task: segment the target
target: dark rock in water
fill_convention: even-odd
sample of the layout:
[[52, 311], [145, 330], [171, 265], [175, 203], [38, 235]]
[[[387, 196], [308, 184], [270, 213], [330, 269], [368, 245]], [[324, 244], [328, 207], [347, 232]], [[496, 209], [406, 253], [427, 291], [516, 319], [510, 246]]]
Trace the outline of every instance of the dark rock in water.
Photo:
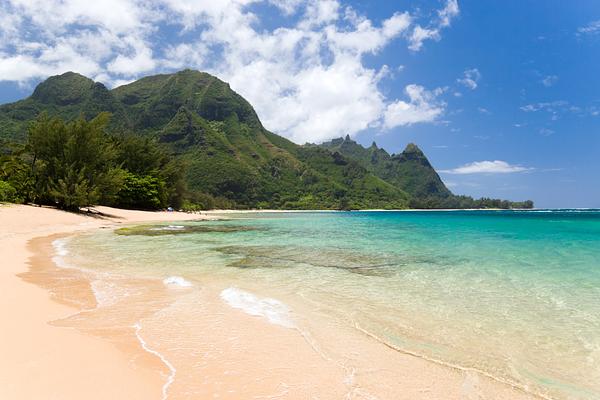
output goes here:
[[304, 248], [285, 246], [228, 246], [214, 249], [224, 254], [240, 257], [236, 260], [231, 262], [228, 266], [242, 269], [253, 268], [283, 268], [309, 266], [319, 268], [335, 268], [358, 274], [372, 276], [390, 276], [396, 264], [382, 257], [373, 257], [343, 249], [322, 249], [318, 252], [311, 252]]
[[179, 234], [206, 233], [228, 233], [259, 230], [258, 228], [246, 226], [222, 225], [138, 225], [136, 226], [126, 227], [115, 230], [115, 233], [119, 235], [130, 236], [138, 235], [149, 236], [178, 235]]

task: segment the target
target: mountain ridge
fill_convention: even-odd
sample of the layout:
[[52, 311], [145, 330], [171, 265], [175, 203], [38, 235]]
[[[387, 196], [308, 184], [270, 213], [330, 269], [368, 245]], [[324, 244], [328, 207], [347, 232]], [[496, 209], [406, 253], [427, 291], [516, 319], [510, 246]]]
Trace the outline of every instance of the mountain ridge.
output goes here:
[[371, 172], [414, 196], [421, 197], [425, 196], [446, 197], [453, 195], [446, 187], [425, 155], [417, 145], [410, 142], [402, 153], [390, 155], [386, 150], [378, 147], [375, 142], [367, 149], [347, 136], [345, 137], [322, 143], [320, 146], [340, 153], [345, 156], [356, 160]]
[[265, 129], [251, 104], [230, 88], [229, 84], [207, 73], [188, 69], [174, 73], [148, 76], [110, 90], [103, 85], [77, 73], [71, 72], [51, 77], [40, 83], [29, 98], [0, 106], [0, 139], [5, 143], [24, 143], [29, 123], [43, 113], [69, 120], [82, 116], [88, 120], [105, 111], [113, 115], [107, 130], [115, 134], [129, 132], [155, 140], [185, 162], [187, 184], [191, 193], [205, 194], [225, 199], [235, 208], [314, 208], [337, 209], [378, 208], [405, 208], [426, 198], [453, 196], [443, 183], [425, 156], [415, 144], [399, 155], [391, 155], [374, 145], [366, 149], [350, 139], [314, 145], [298, 145]]

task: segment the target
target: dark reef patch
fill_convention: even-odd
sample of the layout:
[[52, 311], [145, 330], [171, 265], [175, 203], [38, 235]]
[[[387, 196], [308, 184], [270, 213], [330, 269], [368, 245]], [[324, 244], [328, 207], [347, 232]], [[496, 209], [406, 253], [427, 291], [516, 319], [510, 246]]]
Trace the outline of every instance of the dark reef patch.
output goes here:
[[246, 226], [224, 225], [137, 225], [128, 227], [121, 228], [114, 231], [117, 235], [132, 236], [138, 235], [149, 236], [154, 236], [173, 235], [199, 233], [229, 233], [260, 230], [258, 228]]
[[231, 267], [242, 268], [282, 268], [308, 266], [323, 268], [332, 268], [341, 269], [353, 273], [372, 276], [390, 276], [397, 263], [384, 257], [373, 257], [350, 251], [346, 249], [321, 249], [316, 252], [310, 252], [303, 248], [278, 246], [227, 246], [214, 249], [224, 254], [238, 256], [238, 259], [227, 265]]

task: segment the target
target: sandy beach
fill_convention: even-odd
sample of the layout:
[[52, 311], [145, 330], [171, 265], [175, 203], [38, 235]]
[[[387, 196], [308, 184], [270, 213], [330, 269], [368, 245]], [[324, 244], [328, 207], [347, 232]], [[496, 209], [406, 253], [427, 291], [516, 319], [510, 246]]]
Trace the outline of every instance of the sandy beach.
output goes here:
[[[250, 398], [323, 399], [526, 399], [534, 397], [520, 390], [488, 378], [476, 372], [439, 364], [391, 349], [368, 335], [344, 335], [344, 331], [320, 330], [317, 340], [337, 345], [341, 354], [349, 348], [354, 349], [342, 365], [319, 351], [310, 338], [304, 337], [296, 330], [278, 326], [229, 306], [220, 298], [223, 292], [208, 283], [200, 295], [206, 317], [185, 328], [203, 332], [195, 350], [205, 356], [202, 362], [202, 376], [175, 376], [172, 365], [157, 352], [144, 346], [130, 325], [126, 339], [105, 332], [101, 335], [88, 334], [71, 326], [52, 323], [93, 306], [94, 299], [90, 297], [89, 282], [69, 274], [70, 286], [60, 285], [67, 295], [50, 295], [51, 282], [62, 282], [66, 279], [51, 262], [51, 241], [59, 235], [148, 221], [171, 221], [214, 218], [211, 214], [199, 214], [129, 211], [98, 207], [105, 217], [68, 213], [48, 208], [11, 205], [0, 205], [0, 253], [2, 257], [0, 272], [0, 317], [5, 322], [0, 334], [0, 399], [175, 399], [210, 398], [220, 392], [219, 398], [242, 399]], [[370, 376], [353, 376], [356, 367], [378, 372]], [[198, 363], [197, 356], [190, 352], [189, 360], [181, 359], [182, 365]], [[196, 396], [186, 395], [191, 384], [197, 384]], [[223, 386], [236, 389], [221, 392]], [[183, 333], [173, 329], [172, 336]]]
[[148, 399], [161, 398], [162, 377], [159, 369], [151, 367], [152, 362], [132, 364], [128, 356], [109, 342], [73, 330], [50, 326], [48, 322], [72, 314], [79, 310], [51, 300], [48, 291], [26, 282], [17, 275], [28, 271], [29, 258], [33, 255], [27, 244], [33, 238], [135, 222], [167, 220], [171, 221], [204, 218], [199, 215], [179, 213], [129, 211], [98, 207], [97, 210], [105, 213], [111, 217], [100, 218], [64, 212], [49, 208], [12, 205], [0, 205], [0, 253], [2, 257], [0, 272], [0, 318], [4, 321], [0, 336], [0, 399]]

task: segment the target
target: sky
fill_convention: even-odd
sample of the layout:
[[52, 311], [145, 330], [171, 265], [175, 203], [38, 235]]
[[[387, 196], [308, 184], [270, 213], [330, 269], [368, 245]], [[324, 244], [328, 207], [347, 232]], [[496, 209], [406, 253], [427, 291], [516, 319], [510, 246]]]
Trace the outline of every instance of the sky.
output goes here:
[[231, 87], [252, 103], [266, 128], [301, 144], [307, 142], [317, 143], [347, 134], [367, 146], [373, 141], [391, 153], [401, 152], [409, 141], [420, 146], [449, 188], [457, 194], [535, 201], [537, 207], [600, 207], [600, 2], [593, 0], [564, 1], [444, 0], [400, 1], [363, 0], [97, 0], [0, 0], [0, 104], [28, 97], [39, 82], [50, 76], [73, 70], [113, 88], [144, 76], [189, 68], [207, 71], [230, 83]]

